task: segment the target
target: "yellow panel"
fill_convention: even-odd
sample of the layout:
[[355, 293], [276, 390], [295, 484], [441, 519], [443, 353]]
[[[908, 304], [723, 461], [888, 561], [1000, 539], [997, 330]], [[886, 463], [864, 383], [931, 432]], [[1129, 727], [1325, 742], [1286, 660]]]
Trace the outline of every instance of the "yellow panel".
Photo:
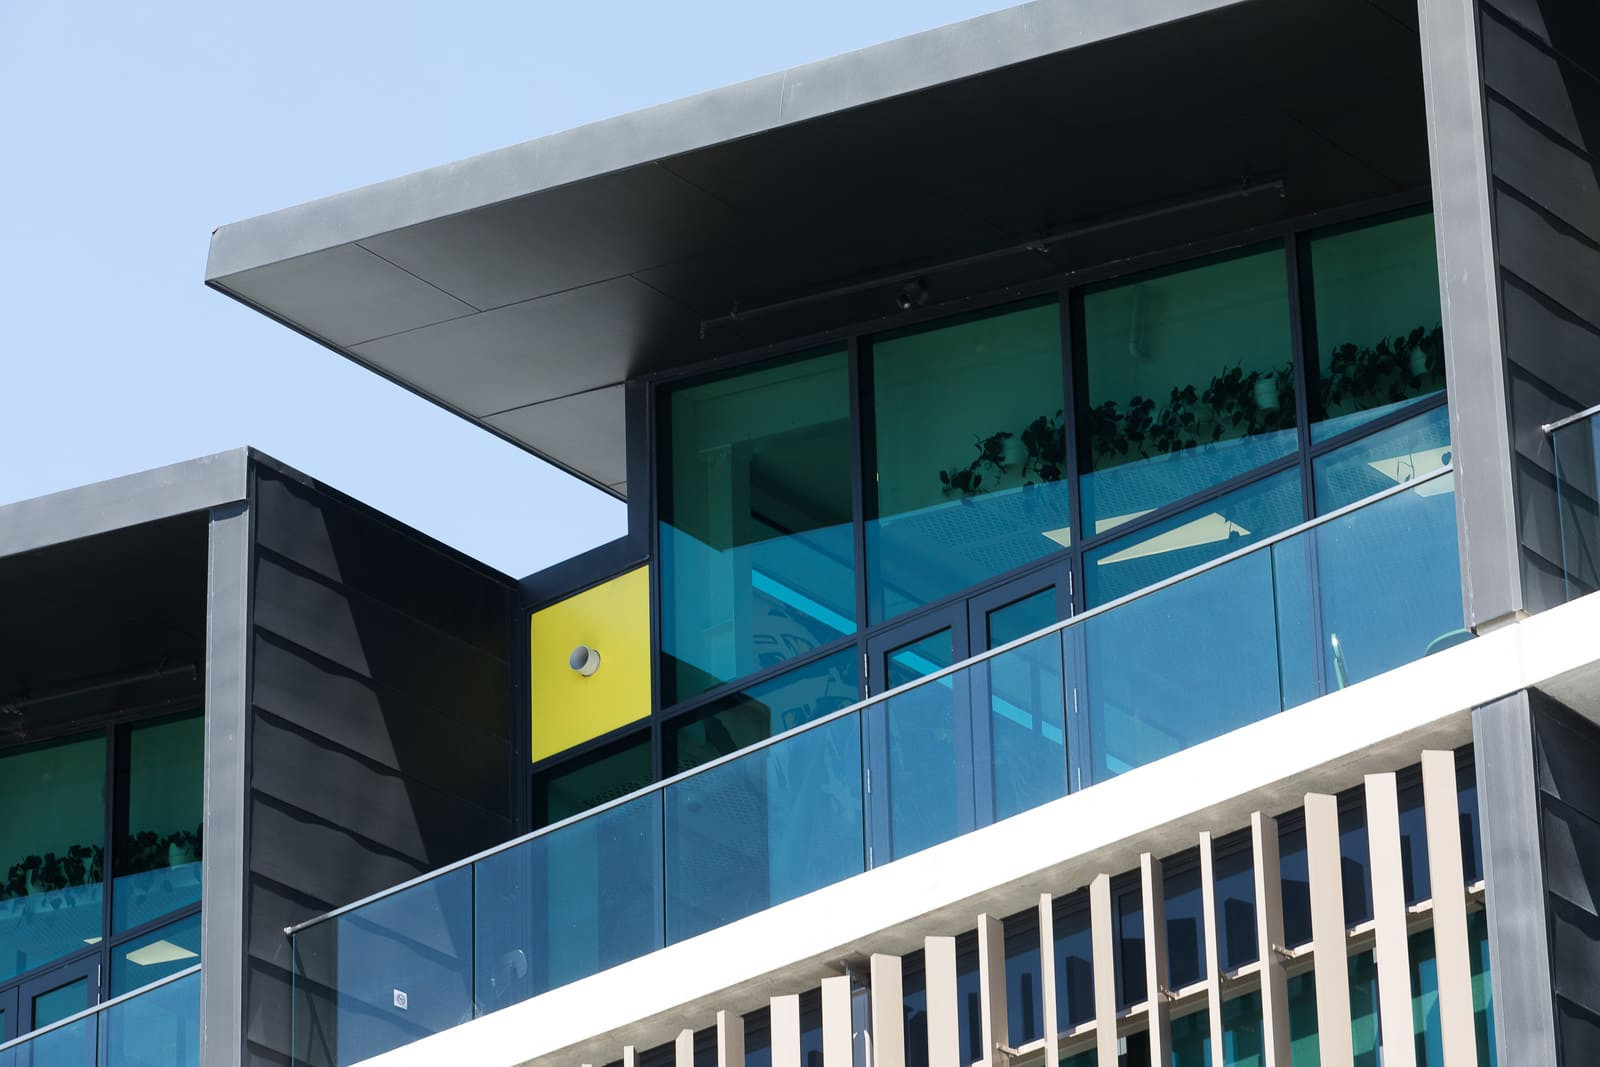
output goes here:
[[[530, 622], [531, 673], [530, 682], [532, 760], [540, 760], [649, 715], [651, 686], [648, 567], [642, 567], [533, 613]], [[599, 651], [599, 668], [587, 678], [570, 667], [569, 658], [579, 644]]]

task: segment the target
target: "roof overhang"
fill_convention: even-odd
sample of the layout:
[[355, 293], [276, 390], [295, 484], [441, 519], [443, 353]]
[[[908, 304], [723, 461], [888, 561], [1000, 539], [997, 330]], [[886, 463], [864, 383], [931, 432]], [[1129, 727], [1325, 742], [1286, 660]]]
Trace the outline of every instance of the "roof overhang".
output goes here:
[[628, 380], [891, 315], [907, 277], [924, 278], [936, 301], [1003, 291], [1098, 263], [1427, 184], [1427, 148], [1415, 6], [1398, 0], [1043, 0], [219, 228], [212, 237], [207, 283], [618, 496], [626, 493], [623, 386]]

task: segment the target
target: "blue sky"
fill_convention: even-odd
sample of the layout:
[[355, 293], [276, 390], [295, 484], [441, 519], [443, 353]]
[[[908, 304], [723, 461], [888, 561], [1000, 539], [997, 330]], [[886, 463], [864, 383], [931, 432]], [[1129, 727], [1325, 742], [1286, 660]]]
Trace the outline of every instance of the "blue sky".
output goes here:
[[587, 3], [351, 2], [76, 4], [48, 0], [0, 0], [0, 399], [0, 503], [249, 443], [510, 573], [526, 574], [623, 533], [622, 505], [209, 290], [201, 283], [209, 233], [217, 225], [1006, 6], [977, 0], [591, 2]]

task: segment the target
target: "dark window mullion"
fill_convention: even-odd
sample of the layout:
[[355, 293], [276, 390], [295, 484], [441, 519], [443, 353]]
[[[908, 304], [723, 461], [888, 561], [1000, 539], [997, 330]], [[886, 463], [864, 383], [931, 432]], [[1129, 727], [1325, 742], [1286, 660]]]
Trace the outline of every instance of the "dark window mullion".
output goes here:
[[1314, 334], [1314, 313], [1308, 256], [1302, 256], [1303, 238], [1297, 234], [1290, 234], [1285, 240], [1293, 368], [1295, 383], [1297, 447], [1301, 470], [1303, 518], [1308, 521], [1316, 516], [1313, 474], [1310, 460], [1312, 407], [1311, 397], [1316, 369], [1309, 357], [1308, 339]]

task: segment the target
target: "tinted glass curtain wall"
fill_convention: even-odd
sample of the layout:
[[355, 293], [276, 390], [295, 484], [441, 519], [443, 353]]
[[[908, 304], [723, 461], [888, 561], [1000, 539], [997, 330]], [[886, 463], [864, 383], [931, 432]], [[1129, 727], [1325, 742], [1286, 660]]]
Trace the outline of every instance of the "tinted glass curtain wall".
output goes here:
[[[99, 953], [108, 956], [104, 994], [118, 995], [199, 962], [199, 914], [203, 844], [203, 719], [192, 715], [120, 726], [0, 754], [0, 891], [0, 990], [59, 962]], [[96, 1003], [86, 986], [69, 988], [71, 1013]]]
[[[1071, 598], [1079, 609], [1103, 604], [1450, 463], [1432, 217], [1416, 211], [1322, 229], [1290, 230], [1280, 239], [1022, 302], [880, 334], [702, 378], [658, 385], [661, 705], [693, 709], [665, 726], [664, 767], [672, 773], [727, 753], [859, 699], [863, 640], [924, 610], [935, 611], [1062, 559], [1082, 581]], [[990, 646], [976, 623], [954, 660]]]

